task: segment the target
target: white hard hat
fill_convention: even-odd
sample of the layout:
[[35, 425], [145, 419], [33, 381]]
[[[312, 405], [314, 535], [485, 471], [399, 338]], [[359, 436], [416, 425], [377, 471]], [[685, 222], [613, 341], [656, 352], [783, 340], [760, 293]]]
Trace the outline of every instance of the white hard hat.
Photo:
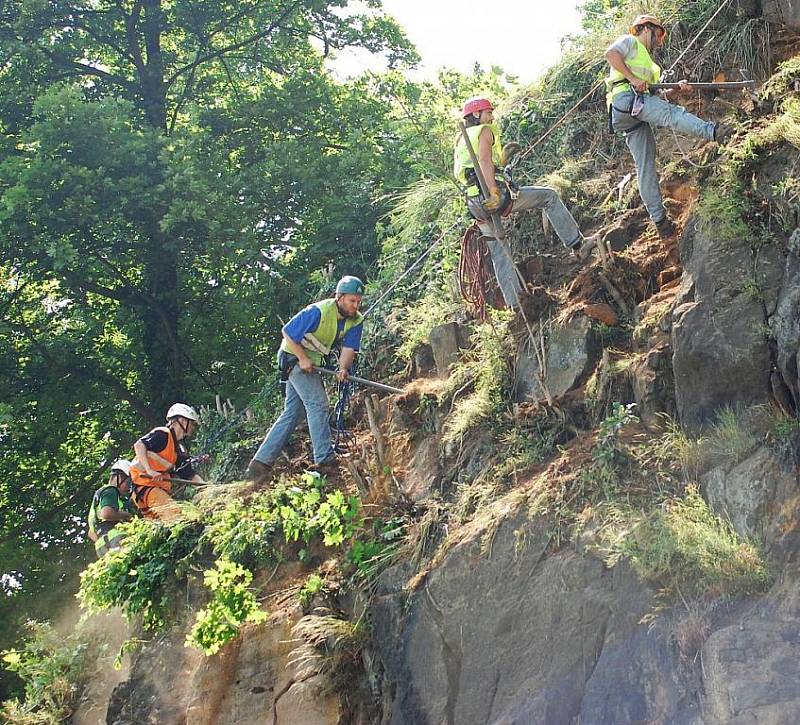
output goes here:
[[183, 417], [193, 421], [199, 424], [199, 417], [196, 411], [191, 406], [181, 403], [176, 403], [171, 406], [167, 412], [166, 417], [168, 421], [176, 417]]
[[126, 476], [130, 476], [131, 466], [131, 462], [125, 459], [121, 459], [113, 463], [111, 467], [111, 472], [118, 471], [123, 472]]

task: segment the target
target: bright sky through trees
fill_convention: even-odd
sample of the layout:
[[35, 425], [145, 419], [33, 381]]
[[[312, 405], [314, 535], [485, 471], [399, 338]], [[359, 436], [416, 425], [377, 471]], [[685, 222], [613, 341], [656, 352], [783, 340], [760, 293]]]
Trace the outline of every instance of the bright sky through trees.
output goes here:
[[[440, 67], [444, 66], [469, 73], [477, 60], [485, 70], [497, 64], [510, 74], [518, 75], [523, 84], [533, 81], [548, 67], [556, 62], [560, 55], [560, 41], [566, 35], [580, 31], [580, 19], [576, 0], [495, 0], [484, 5], [456, 0], [383, 0], [384, 9], [396, 18], [416, 47], [422, 59], [416, 78], [433, 78]], [[357, 75], [366, 68], [378, 69], [368, 53], [359, 50], [357, 58], [349, 51], [342, 54], [333, 66], [339, 76]]]

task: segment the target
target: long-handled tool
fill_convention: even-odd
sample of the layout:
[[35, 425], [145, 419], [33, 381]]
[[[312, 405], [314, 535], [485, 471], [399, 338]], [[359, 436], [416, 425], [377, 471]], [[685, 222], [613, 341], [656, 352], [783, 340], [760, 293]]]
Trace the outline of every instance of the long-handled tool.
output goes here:
[[[685, 86], [686, 90], [698, 90], [702, 91], [723, 90], [737, 90], [754, 87], [757, 82], [753, 80], [744, 80], [746, 81], [728, 82], [690, 82]], [[648, 85], [648, 89], [655, 91], [680, 89], [682, 86], [678, 83], [657, 83]]]
[[[379, 390], [384, 392], [400, 394], [405, 392], [401, 389], [386, 385], [356, 376], [351, 375], [346, 379], [352, 382]], [[332, 376], [336, 376], [338, 372], [319, 366], [314, 366], [314, 370], [321, 373]]]

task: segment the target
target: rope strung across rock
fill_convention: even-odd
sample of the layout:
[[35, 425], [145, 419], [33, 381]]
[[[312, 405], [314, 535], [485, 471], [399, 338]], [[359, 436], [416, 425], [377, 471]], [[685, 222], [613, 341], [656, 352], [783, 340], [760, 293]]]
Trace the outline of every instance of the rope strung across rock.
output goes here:
[[444, 239], [446, 235], [463, 221], [459, 218], [447, 229], [416, 259], [379, 297], [363, 314], [364, 318], [370, 315], [373, 310], [396, 288], [402, 280], [406, 277], [418, 266], [422, 263], [439, 243]]

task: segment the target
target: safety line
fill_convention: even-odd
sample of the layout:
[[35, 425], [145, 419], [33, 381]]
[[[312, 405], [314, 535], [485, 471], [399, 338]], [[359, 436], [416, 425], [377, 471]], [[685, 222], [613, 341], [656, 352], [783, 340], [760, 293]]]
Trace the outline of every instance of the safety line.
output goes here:
[[444, 238], [451, 230], [464, 221], [460, 218], [447, 229], [427, 248], [425, 252], [412, 263], [381, 295], [363, 314], [365, 318], [392, 292], [405, 277], [423, 261]]
[[[547, 131], [538, 139], [531, 144], [525, 151], [518, 155], [517, 159], [514, 164], [515, 166], [521, 161], [525, 159], [533, 150], [545, 140], [573, 114], [577, 110], [579, 106], [601, 87], [605, 82], [605, 78], [599, 81], [577, 102]], [[724, 0], [720, 6], [692, 39], [668, 70], [663, 74], [666, 76], [672, 73], [676, 65], [694, 44], [722, 10], [729, 4], [730, 0]], [[676, 9], [667, 21], [668, 22], [677, 15], [679, 9]]]

